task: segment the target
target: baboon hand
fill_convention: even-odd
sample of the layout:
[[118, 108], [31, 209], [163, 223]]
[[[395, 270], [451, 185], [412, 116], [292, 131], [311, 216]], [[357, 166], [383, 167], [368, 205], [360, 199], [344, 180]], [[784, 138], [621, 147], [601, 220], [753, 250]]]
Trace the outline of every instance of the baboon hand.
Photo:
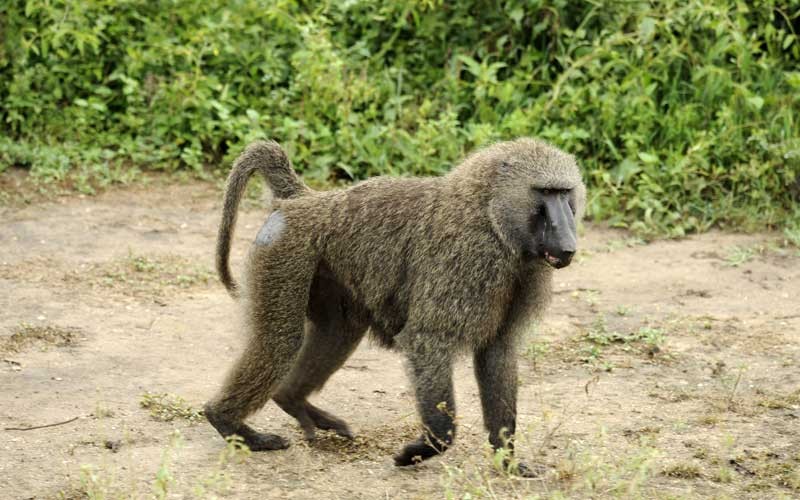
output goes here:
[[395, 466], [404, 466], [413, 465], [443, 452], [446, 447], [445, 445], [435, 446], [431, 445], [428, 439], [424, 437], [406, 445], [400, 453], [394, 457]]
[[522, 462], [518, 462], [514, 465], [511, 465], [507, 460], [504, 464], [504, 468], [509, 472], [509, 474], [524, 478], [535, 478], [543, 476], [546, 471], [545, 467], [541, 466], [529, 466]]
[[394, 457], [395, 465], [398, 466], [406, 466], [413, 465], [441, 453], [441, 452], [423, 441], [421, 440], [406, 445], [400, 453]]
[[278, 435], [258, 432], [249, 426], [241, 422], [237, 423], [226, 419], [224, 415], [216, 410], [212, 404], [209, 403], [204, 406], [204, 414], [211, 425], [225, 438], [235, 435], [239, 435], [251, 451], [281, 450], [289, 447], [289, 442], [284, 438]]

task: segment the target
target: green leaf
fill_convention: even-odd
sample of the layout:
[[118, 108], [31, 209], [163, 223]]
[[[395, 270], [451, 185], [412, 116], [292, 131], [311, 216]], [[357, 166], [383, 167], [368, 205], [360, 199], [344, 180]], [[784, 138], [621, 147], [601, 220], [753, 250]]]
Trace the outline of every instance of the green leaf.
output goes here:
[[747, 101], [754, 109], [759, 110], [763, 107], [764, 103], [764, 99], [762, 97], [758, 96], [754, 96], [747, 98]]
[[641, 171], [640, 165], [636, 162], [628, 158], [626, 158], [615, 167], [611, 172], [614, 182], [619, 185], [624, 183], [637, 173]]
[[638, 29], [640, 36], [641, 40], [647, 42], [651, 41], [655, 33], [656, 24], [656, 20], [650, 17], [645, 17], [640, 21]]
[[787, 83], [794, 89], [800, 89], [800, 71], [784, 71], [784, 77]]
[[260, 116], [257, 111], [249, 107], [246, 111], [246, 116], [251, 120], [255, 122], [259, 120]]
[[643, 161], [646, 164], [655, 164], [659, 163], [660, 160], [659, 160], [658, 156], [653, 154], [644, 152], [639, 152], [638, 155], [639, 159]]

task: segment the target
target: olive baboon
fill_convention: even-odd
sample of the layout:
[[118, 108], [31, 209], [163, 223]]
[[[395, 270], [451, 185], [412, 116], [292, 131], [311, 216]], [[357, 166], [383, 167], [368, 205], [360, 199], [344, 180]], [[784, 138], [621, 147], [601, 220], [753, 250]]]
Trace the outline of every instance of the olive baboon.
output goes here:
[[[342, 190], [318, 192], [309, 189], [298, 179], [284, 151], [276, 142], [257, 142], [248, 146], [234, 164], [228, 180], [217, 246], [217, 271], [228, 290], [243, 299], [249, 342], [217, 397], [204, 406], [207, 419], [224, 436], [238, 433], [252, 450], [272, 450], [289, 446], [281, 436], [257, 432], [243, 421], [271, 399], [297, 419], [307, 438], [313, 439], [316, 427], [351, 436], [348, 426], [338, 418], [310, 404], [307, 399], [343, 364], [368, 329], [380, 344], [405, 352], [425, 432], [422, 437], [406, 446], [395, 458], [396, 465], [408, 465], [442, 452], [451, 444], [455, 434], [452, 362], [459, 352], [472, 351], [485, 423], [493, 447], [502, 447], [515, 432], [517, 385], [515, 342], [526, 324], [541, 313], [549, 301], [553, 269], [567, 266], [576, 248], [576, 220], [584, 209], [585, 189], [573, 157], [548, 144], [532, 139], [521, 139], [496, 144], [475, 153], [445, 176], [434, 178], [375, 178]], [[242, 288], [232, 279], [228, 261], [238, 204], [250, 176], [259, 170], [273, 193], [272, 210], [250, 250]]]

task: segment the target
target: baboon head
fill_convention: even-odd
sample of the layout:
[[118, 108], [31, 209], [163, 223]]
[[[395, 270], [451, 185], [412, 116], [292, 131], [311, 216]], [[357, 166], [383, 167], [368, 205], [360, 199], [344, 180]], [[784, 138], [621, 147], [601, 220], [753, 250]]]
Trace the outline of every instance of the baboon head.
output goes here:
[[530, 139], [521, 139], [495, 145], [480, 152], [465, 162], [465, 169], [475, 168], [491, 187], [491, 198], [488, 204], [489, 216], [494, 231], [507, 247], [526, 261], [540, 259], [555, 268], [561, 268], [568, 265], [577, 248], [576, 222], [582, 215], [585, 202], [585, 188], [578, 168], [573, 157], [546, 143]]

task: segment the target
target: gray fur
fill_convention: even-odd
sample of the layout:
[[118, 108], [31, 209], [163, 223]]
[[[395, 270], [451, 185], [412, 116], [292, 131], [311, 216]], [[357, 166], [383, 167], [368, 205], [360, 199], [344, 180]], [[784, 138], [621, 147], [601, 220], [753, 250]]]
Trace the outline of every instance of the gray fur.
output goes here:
[[[503, 446], [503, 431], [512, 436], [516, 425], [516, 341], [531, 320], [541, 315], [550, 297], [553, 270], [543, 256], [565, 250], [565, 266], [575, 249], [559, 248], [558, 241], [574, 241], [574, 224], [554, 224], [543, 206], [553, 203], [563, 218], [566, 202], [579, 219], [585, 202], [585, 189], [573, 157], [539, 140], [522, 139], [499, 143], [472, 154], [449, 174], [438, 178], [374, 178], [344, 190], [312, 192], [284, 168], [289, 162], [276, 143], [259, 143], [246, 149], [231, 171], [218, 244], [218, 271], [229, 290], [237, 289], [228, 271], [228, 255], [237, 205], [249, 171], [279, 172], [271, 215], [249, 253], [242, 296], [250, 341], [219, 395], [205, 406], [208, 419], [222, 435], [241, 434], [252, 449], [277, 449], [288, 445], [282, 437], [255, 432], [243, 420], [271, 398], [298, 421], [310, 440], [315, 428], [330, 429], [348, 437], [351, 431], [343, 421], [311, 405], [307, 400], [344, 362], [367, 331], [383, 345], [402, 351], [409, 358], [409, 370], [426, 433], [394, 457], [399, 466], [443, 452], [455, 437], [452, 362], [459, 352], [473, 352], [486, 426], [492, 446]], [[543, 194], [542, 188], [561, 190], [558, 195]], [[265, 146], [271, 153], [253, 156]]]
[[249, 179], [256, 170], [260, 172], [269, 186], [274, 197], [279, 199], [300, 196], [310, 191], [299, 179], [293, 169], [290, 161], [280, 145], [273, 141], [256, 141], [248, 146], [235, 162], [227, 181], [222, 218], [218, 233], [216, 259], [217, 270], [221, 280], [232, 296], [238, 296], [238, 286], [232, 278], [228, 262], [231, 242], [238, 213], [238, 206]]

